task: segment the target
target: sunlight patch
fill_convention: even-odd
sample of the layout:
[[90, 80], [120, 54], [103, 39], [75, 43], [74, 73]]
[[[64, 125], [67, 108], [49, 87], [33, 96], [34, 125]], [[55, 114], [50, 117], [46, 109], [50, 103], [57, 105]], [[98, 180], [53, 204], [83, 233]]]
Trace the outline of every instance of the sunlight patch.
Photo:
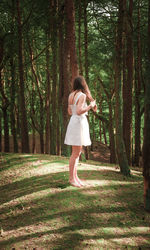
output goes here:
[[[38, 161], [40, 162], [32, 164], [34, 167], [34, 168], [28, 170], [24, 173], [24, 177], [28, 177], [32, 175], [33, 176], [39, 176], [47, 174], [63, 172], [67, 170], [68, 170], [68, 166], [64, 165], [61, 163], [55, 163], [55, 161], [52, 165], [52, 163], [48, 163], [46, 160], [44, 164], [43, 165], [43, 161]], [[36, 164], [37, 164], [37, 168], [34, 166], [36, 166]]]
[[146, 239], [141, 236], [137, 235], [138, 236], [128, 237], [121, 237], [115, 238], [111, 240], [112, 242], [117, 243], [121, 245], [125, 245], [123, 246], [130, 245], [132, 247], [139, 246], [139, 244], [141, 245], [147, 243], [149, 243]]

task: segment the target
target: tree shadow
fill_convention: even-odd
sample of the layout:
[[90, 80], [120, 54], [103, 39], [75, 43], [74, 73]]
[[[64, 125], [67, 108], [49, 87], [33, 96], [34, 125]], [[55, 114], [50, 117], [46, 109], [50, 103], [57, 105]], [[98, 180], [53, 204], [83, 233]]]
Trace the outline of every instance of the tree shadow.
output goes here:
[[[144, 208], [140, 203], [140, 194], [138, 194], [139, 184], [142, 179], [139, 176], [126, 179], [119, 173], [111, 170], [79, 170], [79, 173], [82, 178], [86, 177], [87, 180], [92, 180], [123, 181], [124, 183], [123, 190], [119, 187], [119, 183], [110, 183], [102, 189], [106, 191], [111, 191], [114, 187], [118, 187], [112, 196], [102, 194], [101, 187], [95, 186], [78, 189], [70, 186], [68, 182], [68, 171], [48, 174], [40, 176], [35, 176], [11, 183], [0, 187], [1, 199], [1, 204], [11, 201], [18, 198], [22, 199], [22, 197], [49, 189], [52, 191], [36, 198], [24, 200], [22, 202], [22, 206], [15, 205], [5, 206], [0, 211], [0, 213], [8, 212], [9, 216], [0, 219], [0, 223], [6, 232], [10, 230], [16, 230], [22, 227], [25, 227], [40, 223], [51, 223], [52, 220], [60, 218], [63, 223], [59, 229], [44, 230], [40, 232], [14, 237], [14, 236], [7, 240], [1, 240], [1, 246], [6, 246], [26, 240], [28, 240], [46, 235], [61, 234], [61, 238], [58, 237], [50, 242], [49, 240], [49, 245], [52, 244], [56, 246], [56, 249], [73, 249], [77, 246], [85, 247], [83, 241], [93, 239], [112, 239], [116, 237], [116, 233], [109, 233], [103, 232], [103, 227], [118, 227], [122, 229], [130, 224], [130, 226], [138, 227], [149, 224], [140, 218], [145, 214]], [[132, 195], [137, 194], [139, 198], [137, 203], [128, 204], [128, 199], [125, 198]], [[136, 233], [128, 232], [129, 233], [119, 234], [119, 237], [132, 237]], [[133, 213], [140, 217], [137, 221], [132, 220]], [[90, 232], [95, 228], [99, 233], [93, 236]], [[90, 230], [88, 235], [80, 233], [80, 230]], [[110, 218], [105, 220], [104, 214], [109, 214]], [[103, 198], [108, 200], [107, 204], [103, 205]], [[142, 234], [142, 236], [149, 238], [149, 234]], [[124, 214], [128, 214], [128, 216], [125, 222]], [[121, 213], [120, 217], [115, 216], [116, 213]], [[115, 202], [119, 200], [120, 202], [120, 206]], [[69, 204], [73, 202], [74, 203], [73, 207]], [[88, 193], [88, 191], [92, 193], [92, 195]], [[17, 213], [20, 209], [21, 213]], [[140, 236], [140, 232], [136, 234]], [[12, 213], [9, 212], [12, 208]]]
[[3, 160], [3, 161], [0, 167], [0, 172], [8, 170], [11, 168], [11, 169], [15, 166], [19, 166], [24, 164], [25, 162], [25, 164], [29, 162], [34, 162], [34, 161], [39, 159], [36, 157], [30, 156], [26, 156], [26, 158], [20, 157], [18, 154], [18, 157], [10, 157], [6, 160], [7, 159]]

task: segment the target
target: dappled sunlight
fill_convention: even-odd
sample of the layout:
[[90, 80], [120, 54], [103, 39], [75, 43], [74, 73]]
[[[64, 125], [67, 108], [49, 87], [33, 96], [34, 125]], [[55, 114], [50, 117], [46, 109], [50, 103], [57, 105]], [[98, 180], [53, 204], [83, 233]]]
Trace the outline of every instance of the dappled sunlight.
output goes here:
[[138, 236], [129, 237], [131, 236], [127, 237], [129, 236], [125, 237], [126, 236], [121, 237], [117, 237], [115, 238], [114, 236], [114, 239], [111, 239], [111, 242], [118, 243], [116, 244], [123, 245], [127, 245], [131, 247], [135, 247], [133, 248], [140, 246], [138, 245], [147, 244], [147, 249], [149, 249], [149, 244], [150, 244], [149, 240], [142, 237], [143, 236], [136, 235]]
[[[47, 161], [42, 161], [38, 162], [35, 162], [34, 165], [32, 163], [32, 166], [34, 166], [34, 168], [32, 168], [24, 172], [24, 177], [28, 177], [32, 175], [32, 176], [48, 174], [53, 173], [57, 173], [65, 171], [63, 170], [68, 170], [68, 166], [65, 165], [61, 163], [58, 163], [54, 162], [50, 163]], [[37, 165], [37, 169], [36, 167]]]

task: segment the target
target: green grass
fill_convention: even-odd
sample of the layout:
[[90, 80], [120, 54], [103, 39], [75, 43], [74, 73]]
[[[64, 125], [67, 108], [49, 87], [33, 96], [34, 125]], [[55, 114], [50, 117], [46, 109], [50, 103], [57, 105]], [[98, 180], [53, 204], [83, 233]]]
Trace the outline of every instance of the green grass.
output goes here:
[[69, 185], [68, 180], [68, 158], [47, 155], [17, 154], [1, 154], [0, 159], [0, 225], [1, 229], [0, 242], [0, 249], [10, 249], [15, 248], [16, 250], [25, 249], [63, 249], [67, 250], [74, 249], [80, 250], [85, 249], [150, 249], [150, 215], [144, 210], [143, 203], [143, 180], [141, 171], [137, 169], [132, 169], [132, 177], [126, 177], [121, 175], [118, 168], [114, 165], [88, 161], [85, 163], [80, 163], [78, 167], [78, 174], [83, 181], [87, 185], [81, 188], [76, 188]]

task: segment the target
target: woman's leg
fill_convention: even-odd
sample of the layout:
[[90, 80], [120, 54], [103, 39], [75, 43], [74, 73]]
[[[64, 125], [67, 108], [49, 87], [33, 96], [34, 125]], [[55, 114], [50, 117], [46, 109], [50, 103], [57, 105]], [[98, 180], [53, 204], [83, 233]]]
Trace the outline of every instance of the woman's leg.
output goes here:
[[72, 146], [72, 152], [69, 163], [69, 169], [70, 173], [69, 182], [73, 185], [79, 187], [81, 186], [81, 182], [80, 184], [79, 179], [77, 175], [77, 166], [80, 154], [81, 154], [82, 146]]
[[79, 156], [76, 161], [75, 170], [75, 177], [77, 182], [82, 186], [85, 185], [83, 183], [79, 178], [77, 174], [77, 167], [79, 160], [80, 155], [82, 151], [82, 148], [79, 155]]

